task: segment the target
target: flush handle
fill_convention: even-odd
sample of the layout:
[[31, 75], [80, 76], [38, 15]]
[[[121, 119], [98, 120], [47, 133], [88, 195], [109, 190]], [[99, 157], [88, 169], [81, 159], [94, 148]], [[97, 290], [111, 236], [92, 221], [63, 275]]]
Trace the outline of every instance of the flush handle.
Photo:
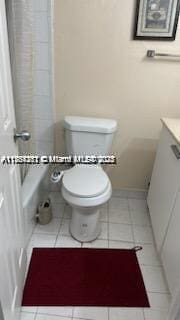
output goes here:
[[171, 148], [174, 154], [179, 161], [180, 158], [180, 152], [176, 145], [171, 145]]
[[29, 132], [25, 130], [20, 131], [22, 132], [16, 132], [18, 131], [14, 130], [14, 137], [15, 143], [17, 139], [21, 139], [22, 141], [26, 141], [30, 140], [31, 136]]

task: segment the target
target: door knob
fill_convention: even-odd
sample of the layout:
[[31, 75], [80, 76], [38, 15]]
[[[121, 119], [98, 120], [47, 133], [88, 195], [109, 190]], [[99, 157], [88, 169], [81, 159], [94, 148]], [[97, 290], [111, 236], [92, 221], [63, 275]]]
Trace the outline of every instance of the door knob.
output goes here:
[[18, 133], [18, 131], [17, 133], [15, 129], [14, 135], [14, 139], [16, 142], [17, 139], [21, 139], [22, 141], [26, 141], [30, 140], [31, 136], [29, 132], [25, 130], [22, 130], [22, 131]]

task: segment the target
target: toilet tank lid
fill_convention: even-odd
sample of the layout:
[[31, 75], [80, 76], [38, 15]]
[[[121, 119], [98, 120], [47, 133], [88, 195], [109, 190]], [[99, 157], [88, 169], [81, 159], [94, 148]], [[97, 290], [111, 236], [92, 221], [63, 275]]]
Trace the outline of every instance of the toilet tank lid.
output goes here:
[[111, 133], [115, 132], [117, 127], [117, 123], [116, 121], [112, 119], [92, 118], [87, 117], [69, 116], [65, 116], [64, 121], [64, 128], [73, 131], [84, 131], [88, 132], [107, 133]]

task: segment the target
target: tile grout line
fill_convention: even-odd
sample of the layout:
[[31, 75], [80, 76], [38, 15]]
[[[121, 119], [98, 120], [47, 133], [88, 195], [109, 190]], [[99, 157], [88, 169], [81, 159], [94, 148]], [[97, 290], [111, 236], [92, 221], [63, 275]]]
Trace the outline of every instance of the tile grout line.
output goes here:
[[150, 290], [147, 291], [150, 293], [155, 293], [165, 295], [169, 295], [167, 296], [171, 297], [171, 294], [168, 292], [163, 292], [155, 291], [157, 292]]
[[[134, 243], [134, 240], [132, 241], [127, 240], [123, 240], [119, 239], [120, 240], [115, 239], [109, 239], [109, 241], [127, 243], [131, 244], [135, 245], [133, 244], [142, 245], [140, 244], [145, 245], [153, 245], [153, 243], [151, 242], [135, 241]], [[57, 235], [61, 237], [61, 236], [64, 237], [71, 238], [71, 235], [63, 234], [60, 235], [58, 232], [58, 234], [45, 232], [35, 232], [31, 235], [46, 235], [57, 236]], [[96, 240], [107, 241], [108, 241], [108, 238], [99, 238]], [[71, 220], [69, 219], [64, 219], [67, 220]], [[61, 225], [62, 227], [62, 224]]]
[[56, 238], [55, 242], [54, 247], [56, 247], [58, 237], [60, 236], [60, 231], [62, 226], [63, 220], [65, 214], [66, 204], [65, 204], [63, 209], [63, 213], [61, 219], [60, 224]]
[[143, 315], [144, 320], [146, 320], [145, 317], [145, 315], [144, 308], [142, 309]]
[[110, 320], [110, 307], [108, 307], [108, 320]]
[[[55, 317], [57, 317], [57, 320], [59, 319], [59, 320], [63, 319], [64, 320], [64, 319], [71, 320], [74, 318], [71, 316], [60, 315], [47, 313], [38, 313], [36, 314], [35, 315], [35, 316], [39, 316], [37, 315], [52, 317], [50, 316]], [[36, 320], [36, 318], [33, 319]]]
[[73, 317], [73, 320], [77, 320], [75, 319], [82, 320], [96, 320], [98, 319], [86, 318], [81, 318], [81, 316], [79, 317], [75, 317], [77, 316]]
[[36, 320], [38, 313], [38, 308], [37, 306], [37, 311], [36, 309], [34, 320]]
[[73, 305], [72, 312], [72, 320], [74, 319], [74, 317], [75, 307]]
[[133, 238], [134, 246], [135, 244], [135, 238], [133, 224], [131, 213], [129, 201], [129, 199], [127, 199], [128, 205], [128, 209], [131, 223], [131, 229]]

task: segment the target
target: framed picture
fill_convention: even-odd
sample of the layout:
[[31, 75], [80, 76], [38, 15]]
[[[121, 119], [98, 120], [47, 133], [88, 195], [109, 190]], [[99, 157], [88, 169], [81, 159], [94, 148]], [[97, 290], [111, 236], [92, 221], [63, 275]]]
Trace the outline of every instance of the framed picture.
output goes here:
[[135, 28], [134, 39], [143, 40], [175, 40], [176, 33], [179, 15], [180, 0], [137, 0], [137, 8], [136, 15]]

